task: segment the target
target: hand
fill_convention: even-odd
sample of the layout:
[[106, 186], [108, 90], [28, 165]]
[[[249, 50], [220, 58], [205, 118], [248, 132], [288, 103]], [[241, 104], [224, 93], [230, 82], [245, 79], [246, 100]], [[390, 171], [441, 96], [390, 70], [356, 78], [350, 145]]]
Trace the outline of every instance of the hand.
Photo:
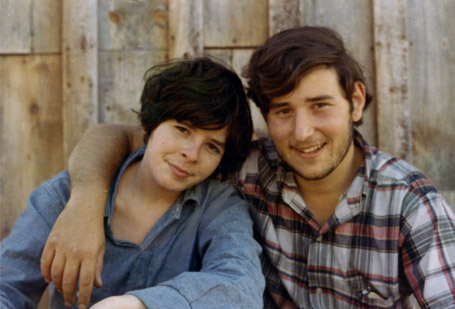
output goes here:
[[98, 302], [90, 308], [93, 309], [112, 309], [110, 308], [119, 309], [146, 309], [147, 307], [143, 304], [141, 300], [136, 297], [132, 295], [124, 295], [120, 296], [114, 296], [106, 298], [103, 300]]
[[66, 305], [71, 307], [74, 303], [74, 299], [78, 275], [79, 273], [79, 305], [88, 306], [93, 286], [93, 284], [98, 287], [102, 287], [101, 275], [105, 246], [105, 238], [103, 221], [103, 217], [101, 213], [88, 205], [96, 205], [96, 202], [87, 195], [79, 194], [73, 194], [64, 210], [58, 218], [50, 234], [42, 254], [41, 261], [41, 271], [47, 283], [53, 281], [58, 291], [63, 293]]

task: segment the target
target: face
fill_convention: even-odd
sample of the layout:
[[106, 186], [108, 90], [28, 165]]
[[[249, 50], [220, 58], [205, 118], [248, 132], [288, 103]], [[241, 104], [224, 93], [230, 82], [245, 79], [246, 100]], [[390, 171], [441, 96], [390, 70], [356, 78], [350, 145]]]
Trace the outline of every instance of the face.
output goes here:
[[189, 122], [178, 122], [175, 120], [167, 120], [159, 125], [152, 133], [149, 138], [144, 156], [141, 163], [145, 165], [145, 170], [149, 172], [150, 179], [153, 184], [157, 185], [159, 189], [169, 192], [179, 193], [193, 186], [211, 176], [220, 162], [224, 153], [227, 134], [227, 127], [217, 130], [208, 130], [192, 127]]
[[301, 79], [294, 90], [286, 95], [272, 99], [267, 119], [270, 135], [280, 156], [294, 172], [298, 180], [318, 180], [323, 179], [329, 175], [341, 165], [348, 155], [353, 155], [353, 144], [352, 140], [353, 128], [353, 121], [358, 121], [361, 117], [365, 99], [363, 84], [357, 82], [353, 95], [353, 108], [351, 113], [349, 102], [345, 98], [344, 93], [339, 84], [336, 70], [324, 67], [320, 67], [310, 72]]

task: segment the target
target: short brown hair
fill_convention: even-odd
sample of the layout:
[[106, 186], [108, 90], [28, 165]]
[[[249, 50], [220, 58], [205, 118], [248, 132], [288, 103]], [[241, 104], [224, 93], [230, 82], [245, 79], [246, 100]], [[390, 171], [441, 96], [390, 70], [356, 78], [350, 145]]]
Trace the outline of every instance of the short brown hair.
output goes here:
[[[243, 72], [248, 81], [247, 94], [260, 109], [265, 119], [269, 111], [271, 98], [286, 95], [294, 89], [303, 76], [317, 66], [326, 66], [332, 68], [337, 72], [339, 83], [345, 94], [346, 99], [351, 103], [355, 82], [360, 81], [366, 86], [366, 96], [365, 109], [372, 100], [372, 96], [368, 91], [363, 73], [360, 66], [347, 51], [341, 38], [338, 33], [328, 28], [322, 27], [305, 26], [286, 30], [279, 33], [268, 39], [265, 44], [256, 50]], [[359, 119], [354, 125], [360, 125], [363, 119]]]

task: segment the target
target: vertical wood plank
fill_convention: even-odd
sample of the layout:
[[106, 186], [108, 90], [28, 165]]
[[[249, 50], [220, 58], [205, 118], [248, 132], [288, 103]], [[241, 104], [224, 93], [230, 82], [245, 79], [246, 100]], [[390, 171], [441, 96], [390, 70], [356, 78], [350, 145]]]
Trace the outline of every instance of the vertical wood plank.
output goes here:
[[409, 96], [411, 105], [413, 148], [413, 163], [428, 175], [455, 208], [455, 161], [453, 157], [455, 146], [455, 128], [453, 124], [455, 117], [455, 88], [453, 84], [455, 73], [455, 14], [455, 2], [450, 0], [427, 0], [417, 1], [407, 0], [406, 5], [406, 27], [409, 44], [409, 66], [408, 70], [409, 82]]
[[133, 50], [137, 51], [144, 50], [163, 50], [167, 49], [168, 8], [166, 0], [138, 0], [134, 1], [114, 0], [98, 0], [99, 51], [111, 50], [115, 51], [124, 50]]
[[53, 0], [23, 0], [19, 1], [7, 0], [0, 0], [0, 53], [5, 54], [51, 53], [56, 53], [60, 51], [61, 47], [61, 2]]
[[236, 48], [241, 47], [253, 47], [262, 44], [268, 37], [268, 12], [267, 10], [268, 4], [267, 0], [244, 0], [240, 1], [222, 0], [204, 0], [204, 47], [224, 47], [222, 48], [232, 47]]
[[14, 0], [0, 0], [0, 12], [1, 16], [0, 21], [0, 53], [5, 54], [22, 53], [30, 53], [32, 48], [32, 26], [30, 16], [33, 0], [24, 0], [20, 1]]
[[41, 56], [16, 56], [0, 57], [1, 138], [1, 172], [0, 176], [1, 214], [1, 238], [6, 237], [17, 217], [25, 207], [27, 198], [34, 188], [63, 169], [62, 122], [61, 58], [57, 55], [43, 55]]
[[405, 13], [405, 5], [404, 0], [373, 0], [374, 43], [376, 71], [377, 108], [378, 130], [378, 145], [381, 150], [408, 161], [412, 163], [412, 152], [411, 107], [409, 99], [408, 72], [408, 44], [406, 38]]
[[166, 51], [156, 51], [152, 52], [146, 51], [101, 51], [99, 54], [99, 93], [100, 115], [100, 122], [131, 124], [138, 124], [137, 115], [132, 110], [140, 111], [140, 97], [144, 83], [143, 77], [148, 68], [159, 63], [164, 62], [167, 54]]
[[97, 18], [97, 0], [90, 0], [82, 2], [77, 1], [63, 0], [63, 34], [62, 34], [63, 46], [62, 54], [63, 60], [63, 66], [64, 138], [65, 143], [64, 148], [65, 158], [68, 158], [73, 148], [89, 124], [98, 122], [98, 63]]
[[269, 0], [269, 37], [283, 30], [295, 27], [300, 25], [301, 16], [301, 12], [300, 1], [290, 0]]
[[62, 19], [61, 21], [62, 13], [62, 1], [48, 0], [34, 0], [32, 10], [32, 51], [35, 53], [59, 53], [61, 50], [61, 45]]
[[169, 22], [168, 45], [168, 50], [169, 58], [183, 58], [196, 55], [203, 55], [203, 7], [202, 0], [187, 1], [185, 0], [169, 0]]

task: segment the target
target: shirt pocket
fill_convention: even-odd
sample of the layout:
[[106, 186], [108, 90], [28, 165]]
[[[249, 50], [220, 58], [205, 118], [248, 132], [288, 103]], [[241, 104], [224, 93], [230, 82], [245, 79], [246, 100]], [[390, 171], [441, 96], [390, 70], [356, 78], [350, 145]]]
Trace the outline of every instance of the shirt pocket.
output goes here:
[[358, 300], [358, 303], [368, 307], [385, 308], [396, 308], [399, 304], [399, 294], [395, 294], [391, 289], [390, 284], [379, 282], [375, 282], [361, 275], [357, 275], [346, 279], [346, 283], [350, 288], [352, 292], [352, 296]]

